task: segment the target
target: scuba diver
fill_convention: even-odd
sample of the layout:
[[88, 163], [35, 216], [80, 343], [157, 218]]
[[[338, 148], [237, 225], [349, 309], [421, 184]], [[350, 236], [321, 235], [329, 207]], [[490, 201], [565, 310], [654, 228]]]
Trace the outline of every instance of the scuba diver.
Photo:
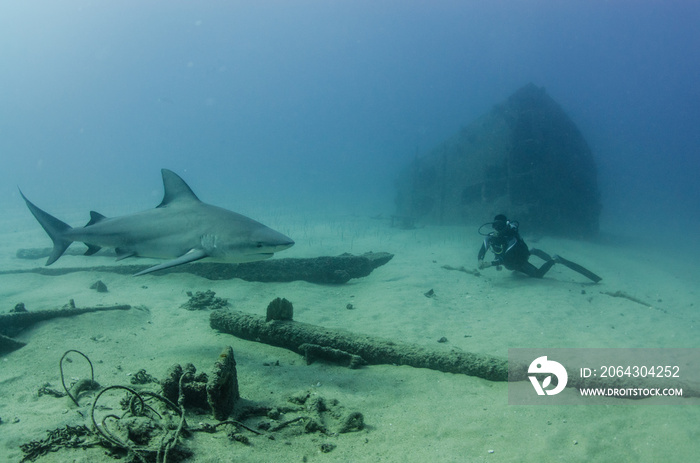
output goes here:
[[[519, 223], [515, 221], [509, 221], [505, 215], [500, 214], [495, 217], [493, 222], [483, 224], [479, 229], [479, 233], [485, 238], [478, 255], [479, 270], [494, 266], [500, 271], [501, 265], [510, 270], [519, 271], [531, 277], [542, 278], [551, 268], [554, 264], [559, 263], [587, 277], [597, 284], [602, 278], [581, 266], [556, 255], [552, 256], [539, 249], [529, 249], [519, 234]], [[542, 259], [546, 262], [539, 268], [529, 262], [529, 255], [534, 255]], [[485, 254], [489, 249], [495, 254], [495, 260], [488, 262], [484, 261]], [[491, 225], [494, 231], [487, 233], [481, 231], [486, 225]]]

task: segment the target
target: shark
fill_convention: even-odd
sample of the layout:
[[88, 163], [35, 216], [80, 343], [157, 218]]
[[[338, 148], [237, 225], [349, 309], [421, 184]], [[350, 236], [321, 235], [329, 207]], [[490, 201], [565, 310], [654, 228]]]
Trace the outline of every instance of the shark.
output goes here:
[[28, 200], [20, 189], [20, 193], [30, 211], [53, 241], [53, 248], [45, 265], [50, 265], [57, 261], [73, 242], [81, 242], [88, 246], [85, 255], [93, 255], [102, 248], [114, 248], [118, 260], [130, 257], [143, 257], [169, 260], [136, 273], [137, 276], [201, 260], [226, 263], [238, 263], [258, 261], [270, 258], [277, 252], [290, 248], [295, 243], [292, 239], [250, 218], [232, 211], [202, 202], [180, 176], [168, 169], [161, 169], [164, 191], [163, 200], [156, 208], [128, 215], [110, 218], [94, 211], [90, 212], [90, 221], [84, 227], [72, 227], [44, 211]]

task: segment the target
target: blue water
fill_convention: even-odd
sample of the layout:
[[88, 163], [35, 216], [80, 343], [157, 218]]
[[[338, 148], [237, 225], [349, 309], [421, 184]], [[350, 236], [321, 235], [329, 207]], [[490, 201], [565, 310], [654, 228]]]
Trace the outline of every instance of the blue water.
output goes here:
[[96, 209], [107, 197], [140, 198], [142, 208], [160, 201], [160, 167], [169, 167], [187, 178], [201, 197], [213, 202], [226, 195], [226, 205], [273, 202], [277, 208], [313, 202], [334, 205], [341, 211], [391, 212], [396, 172], [413, 157], [432, 148], [528, 82], [545, 87], [576, 122], [591, 146], [598, 164], [603, 200], [603, 226], [619, 224], [620, 219], [682, 227], [700, 223], [700, 188], [697, 183], [700, 110], [700, 27], [700, 5], [694, 2], [626, 1], [384, 1], [148, 2], [44, 1], [1, 3], [0, 14], [0, 204], [18, 204], [16, 184], [50, 211], [69, 200]]

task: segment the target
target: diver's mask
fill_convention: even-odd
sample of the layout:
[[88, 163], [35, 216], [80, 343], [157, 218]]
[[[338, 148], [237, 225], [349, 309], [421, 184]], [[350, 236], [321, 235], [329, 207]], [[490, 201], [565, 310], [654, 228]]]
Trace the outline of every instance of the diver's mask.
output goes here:
[[498, 220], [493, 222], [492, 223], [492, 227], [497, 234], [504, 233], [502, 232], [509, 228], [510, 224], [510, 222], [506, 220]]
[[[483, 236], [493, 236], [497, 237], [502, 235], [507, 234], [508, 231], [513, 230], [517, 231], [520, 224], [516, 221], [511, 221], [507, 220], [496, 220], [492, 222], [488, 222], [481, 225], [478, 230], [478, 233]], [[484, 232], [483, 228], [490, 225], [493, 230], [492, 232]]]

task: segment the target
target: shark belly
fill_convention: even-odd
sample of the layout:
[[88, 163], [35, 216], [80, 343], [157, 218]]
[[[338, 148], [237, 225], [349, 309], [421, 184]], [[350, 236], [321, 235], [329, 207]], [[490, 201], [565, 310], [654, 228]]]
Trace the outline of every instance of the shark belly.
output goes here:
[[192, 234], [181, 232], [187, 227], [176, 227], [170, 226], [157, 210], [153, 210], [126, 216], [107, 219], [95, 224], [80, 228], [71, 229], [64, 234], [65, 238], [75, 242], [82, 242], [91, 246], [110, 248], [117, 250], [118, 254], [128, 254], [141, 257], [162, 258], [173, 258], [181, 256], [198, 245]]

